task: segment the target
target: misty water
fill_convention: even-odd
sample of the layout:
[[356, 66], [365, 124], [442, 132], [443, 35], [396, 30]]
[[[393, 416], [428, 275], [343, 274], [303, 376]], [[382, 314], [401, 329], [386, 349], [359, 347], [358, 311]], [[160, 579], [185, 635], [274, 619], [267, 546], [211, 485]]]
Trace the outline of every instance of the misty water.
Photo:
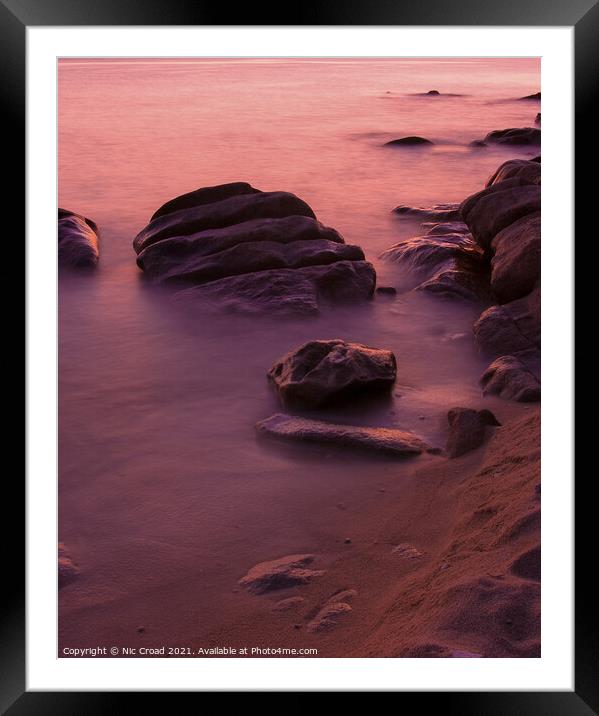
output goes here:
[[[158, 624], [176, 639], [227, 619], [227, 603], [236, 580], [255, 563], [289, 553], [326, 549], [344, 539], [357, 515], [334, 509], [340, 502], [367, 510], [381, 484], [406, 478], [414, 462], [393, 460], [306, 445], [283, 445], [255, 437], [254, 423], [282, 409], [265, 376], [275, 359], [310, 339], [341, 338], [393, 350], [398, 360], [398, 382], [390, 397], [316, 413], [321, 418], [357, 424], [395, 426], [415, 432], [435, 445], [441, 445], [448, 408], [483, 404], [478, 379], [487, 364], [476, 355], [471, 335], [480, 307], [407, 291], [394, 298], [378, 296], [366, 305], [334, 308], [315, 318], [289, 319], [207, 314], [171, 303], [171, 291], [149, 286], [135, 262], [132, 239], [162, 202], [198, 187], [243, 180], [264, 191], [292, 191], [310, 204], [320, 221], [338, 230], [348, 243], [358, 244], [376, 267], [379, 285], [404, 286], [398, 267], [380, 262], [377, 255], [394, 243], [419, 233], [419, 222], [398, 217], [390, 211], [399, 204], [420, 205], [458, 201], [483, 187], [486, 179], [505, 158], [533, 156], [530, 148], [470, 148], [468, 144], [495, 129], [533, 125], [539, 103], [517, 99], [539, 90], [539, 60], [430, 60], [334, 60], [62, 61], [59, 67], [59, 206], [91, 217], [100, 226], [100, 262], [94, 275], [61, 276], [59, 286], [59, 535], [82, 568], [77, 583], [62, 591], [60, 628], [64, 638], [78, 634], [79, 643], [106, 639], [140, 623]], [[434, 140], [434, 147], [400, 149], [381, 146], [385, 141], [412, 133]], [[423, 95], [432, 88], [442, 93], [437, 97]]]

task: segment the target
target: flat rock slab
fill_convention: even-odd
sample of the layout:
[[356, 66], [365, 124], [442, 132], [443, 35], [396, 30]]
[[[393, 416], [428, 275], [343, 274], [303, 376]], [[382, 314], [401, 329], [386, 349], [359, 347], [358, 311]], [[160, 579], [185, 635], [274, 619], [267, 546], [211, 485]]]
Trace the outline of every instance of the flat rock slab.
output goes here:
[[261, 433], [284, 439], [337, 445], [341, 447], [367, 450], [400, 457], [418, 455], [425, 451], [436, 452], [421, 439], [409, 432], [391, 428], [354, 426], [335, 424], [322, 421], [281, 414], [276, 414], [256, 424], [256, 429]]
[[98, 232], [97, 225], [91, 220], [83, 216], [67, 210], [58, 208], [58, 266], [76, 269], [86, 269], [93, 268], [97, 265], [99, 257]]
[[460, 204], [440, 204], [429, 207], [413, 207], [405, 205], [400, 205], [394, 208], [393, 212], [400, 215], [425, 219], [438, 222], [447, 221], [461, 220]]
[[391, 351], [348, 342], [339, 339], [311, 341], [290, 352], [275, 363], [268, 373], [269, 378], [275, 386], [283, 403], [287, 406], [301, 408], [312, 408], [332, 403], [353, 396], [359, 393], [390, 390], [396, 380], [396, 359]]
[[322, 576], [325, 570], [315, 570], [307, 568], [316, 558], [311, 554], [296, 554], [257, 564], [243, 577], [239, 581], [240, 585], [247, 588], [252, 594], [260, 594], [309, 583], [312, 579]]

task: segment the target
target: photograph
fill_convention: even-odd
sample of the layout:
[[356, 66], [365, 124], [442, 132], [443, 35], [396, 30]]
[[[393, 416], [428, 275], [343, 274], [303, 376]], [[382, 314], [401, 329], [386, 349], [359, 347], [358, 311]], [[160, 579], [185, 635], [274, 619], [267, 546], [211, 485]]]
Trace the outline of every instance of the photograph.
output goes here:
[[379, 659], [540, 659], [543, 655], [541, 625], [541, 224], [541, 180], [541, 120], [552, 121], [541, 107], [541, 56], [402, 56], [398, 45], [396, 57], [174, 57], [66, 56], [57, 58], [58, 465], [57, 496], [57, 659]]

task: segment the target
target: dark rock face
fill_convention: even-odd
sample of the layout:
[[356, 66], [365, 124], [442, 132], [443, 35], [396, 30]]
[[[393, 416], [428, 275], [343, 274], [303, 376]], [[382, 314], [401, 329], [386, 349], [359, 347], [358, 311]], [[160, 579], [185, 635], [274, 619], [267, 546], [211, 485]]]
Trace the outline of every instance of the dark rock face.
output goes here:
[[534, 212], [539, 212], [541, 208], [541, 191], [540, 186], [530, 184], [518, 177], [514, 177], [492, 185], [465, 200], [461, 206], [461, 215], [478, 244], [486, 251], [490, 249], [491, 242], [497, 233], [521, 217]]
[[541, 259], [541, 215], [539, 211], [525, 216], [506, 227], [495, 236], [491, 244], [493, 255], [491, 262], [491, 288], [500, 303], [506, 303], [523, 297], [532, 292], [540, 281]]
[[308, 554], [296, 554], [256, 565], [239, 581], [240, 585], [247, 588], [249, 592], [256, 595], [309, 583], [313, 579], [326, 573], [322, 570], [315, 570], [307, 568], [314, 560], [314, 555]]
[[492, 413], [487, 410], [478, 411], [473, 409], [463, 408], [453, 408], [448, 413], [449, 432], [446, 447], [447, 455], [451, 458], [458, 457], [479, 447], [484, 442], [487, 426], [499, 426], [500, 424]]
[[541, 93], [539, 90], [539, 92], [529, 95], [519, 98], [522, 100], [541, 100]]
[[427, 93], [427, 95], [436, 96], [440, 95], [440, 92], [436, 90], [429, 90]]
[[291, 216], [305, 216], [315, 219], [314, 213], [308, 205], [293, 194], [282, 192], [256, 192], [251, 194], [235, 195], [214, 203], [202, 204], [163, 215], [151, 221], [135, 238], [133, 243], [136, 253], [159, 241], [173, 237], [188, 236], [195, 233], [221, 228], [257, 219], [280, 218]]
[[414, 146], [431, 145], [434, 143], [432, 141], [422, 137], [416, 136], [408, 136], [386, 142], [384, 146]]
[[362, 248], [346, 244], [338, 232], [319, 223], [308, 205], [293, 194], [282, 192], [262, 192], [245, 183], [238, 183], [202, 188], [176, 198], [162, 206], [133, 242], [139, 266], [154, 283], [194, 286], [182, 292], [181, 301], [201, 303], [209, 310], [218, 309], [250, 313], [265, 312], [303, 315], [317, 313], [321, 303], [361, 301], [370, 298], [374, 292], [376, 277], [373, 267], [365, 261]]
[[98, 235], [97, 225], [93, 221], [73, 212], [58, 208], [58, 266], [79, 269], [92, 268], [96, 266], [99, 258]]
[[392, 352], [384, 349], [372, 348], [356, 343], [348, 343], [337, 339], [329, 340], [311, 341], [286, 355], [272, 367], [268, 374], [269, 379], [274, 383], [283, 403], [289, 407], [312, 408], [325, 405], [358, 393], [390, 389], [396, 380], [396, 360]]
[[524, 182], [532, 184], [541, 184], [541, 168], [540, 163], [533, 161], [517, 159], [505, 161], [487, 180], [486, 187], [517, 177]]
[[481, 352], [491, 357], [498, 357], [504, 355], [510, 355], [524, 351], [540, 351], [540, 291], [538, 287], [530, 294], [520, 299], [501, 305], [491, 307], [484, 311], [474, 325], [475, 338]]
[[325, 304], [348, 304], [369, 300], [373, 293], [376, 279], [374, 269], [370, 263], [363, 261], [340, 261], [323, 266], [313, 266], [297, 269], [277, 269], [237, 275], [178, 291], [173, 298], [175, 302], [190, 305], [200, 305], [206, 311], [248, 314], [301, 316], [316, 315]]
[[524, 127], [522, 128], [511, 128], [500, 130], [494, 130], [485, 136], [484, 141], [488, 143], [507, 145], [540, 145], [541, 141], [541, 130], [531, 127]]
[[494, 394], [506, 399], [522, 402], [534, 402], [540, 400], [541, 390], [539, 381], [535, 375], [527, 369], [523, 361], [512, 355], [505, 355], [493, 361], [480, 379], [484, 394]]
[[339, 447], [371, 451], [401, 457], [420, 454], [424, 451], [434, 451], [422, 440], [413, 434], [399, 429], [342, 425], [281, 414], [276, 414], [256, 424], [258, 432], [282, 439], [335, 445]]

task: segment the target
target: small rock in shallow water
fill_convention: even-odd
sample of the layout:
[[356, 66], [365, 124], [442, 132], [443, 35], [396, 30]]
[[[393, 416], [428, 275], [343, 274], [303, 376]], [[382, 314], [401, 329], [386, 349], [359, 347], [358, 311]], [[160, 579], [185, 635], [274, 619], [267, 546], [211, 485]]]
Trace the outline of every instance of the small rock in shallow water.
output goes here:
[[432, 141], [422, 137], [416, 136], [408, 136], [386, 142], [384, 146], [412, 146], [431, 145], [434, 143]]
[[307, 584], [311, 580], [324, 574], [324, 570], [314, 570], [306, 568], [314, 561], [314, 555], [308, 554], [295, 554], [255, 565], [238, 583], [246, 588], [253, 594], [260, 594], [299, 585]]
[[446, 450], [449, 457], [453, 458], [458, 457], [479, 447], [484, 442], [487, 426], [499, 426], [500, 424], [492, 413], [488, 410], [477, 410], [465, 408], [453, 408], [448, 412], [449, 434], [447, 439]]
[[98, 262], [99, 255], [98, 238], [98, 227], [92, 220], [70, 211], [58, 208], [58, 266], [74, 269], [85, 269], [94, 268]]

